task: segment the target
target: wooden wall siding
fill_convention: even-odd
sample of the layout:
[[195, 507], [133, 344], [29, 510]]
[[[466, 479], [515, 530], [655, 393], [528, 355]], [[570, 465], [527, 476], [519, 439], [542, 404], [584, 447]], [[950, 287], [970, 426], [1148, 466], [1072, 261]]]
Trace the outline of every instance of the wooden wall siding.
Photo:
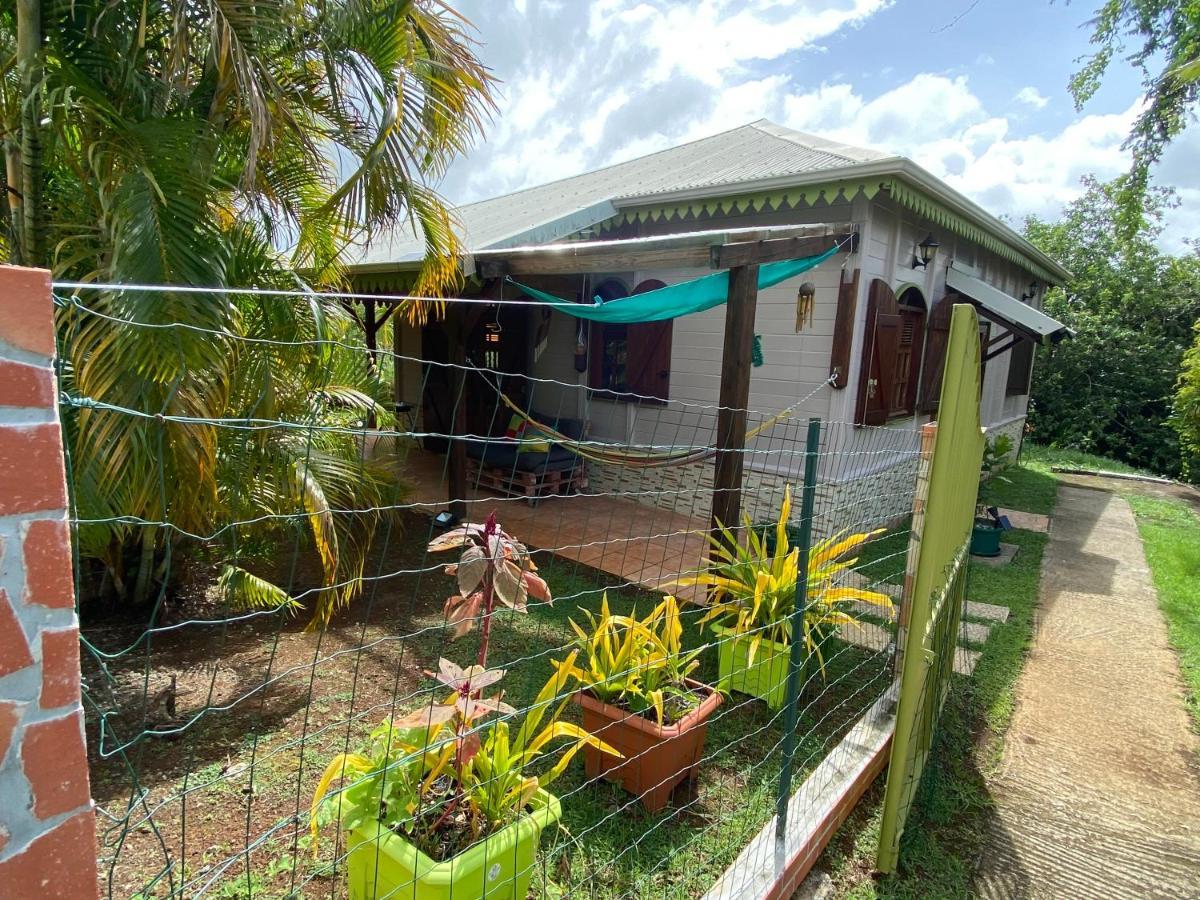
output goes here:
[[[901, 208], [881, 194], [871, 202], [861, 279], [868, 285], [871, 277], [882, 278], [894, 286], [907, 282], [920, 286], [928, 305], [935, 302], [944, 295], [944, 271], [951, 259], [972, 269], [979, 278], [1014, 296], [1022, 296], [1035, 276], [1021, 267], [961, 237], [934, 229], [936, 236], [942, 244], [933, 264], [924, 270], [911, 267], [914, 246], [931, 230], [927, 224], [915, 218], [910, 211]], [[985, 373], [981, 403], [981, 416], [985, 425], [994, 426], [1026, 415], [1028, 397], [1023, 395], [1005, 397], [1009, 358], [1006, 354], [989, 361]], [[924, 420], [919, 416], [908, 421], [910, 427], [918, 427]], [[992, 335], [1003, 335], [1005, 330], [993, 325]]]
[[[944, 269], [951, 258], [974, 268], [979, 277], [1016, 297], [1026, 290], [1033, 276], [1014, 264], [949, 233], [935, 232], [942, 244], [934, 263], [925, 270], [911, 268], [913, 248], [930, 229], [881, 194], [872, 201], [862, 198], [815, 209], [763, 215], [721, 217], [686, 223], [639, 223], [636, 237], [702, 228], [847, 221], [862, 223], [862, 247], [857, 255], [841, 255], [810, 273], [760, 293], [755, 331], [763, 336], [764, 365], [752, 371], [750, 407], [760, 411], [779, 411], [821, 385], [828, 377], [842, 265], [860, 269], [846, 390], [820, 389], [813, 401], [797, 412], [796, 422], [814, 414], [833, 422], [852, 422], [858, 383], [867, 291], [873, 278], [881, 278], [894, 287], [905, 282], [918, 285], [930, 307], [944, 294]], [[575, 403], [578, 416], [589, 418], [595, 438], [646, 443], [690, 442], [712, 432], [714, 413], [693, 407], [647, 406], [597, 399], [586, 402], [582, 391], [541, 385], [534, 405], [548, 412]], [[670, 399], [715, 407], [719, 389], [724, 310], [719, 308], [677, 320], [672, 343]], [[1004, 397], [1008, 366], [1007, 354], [990, 362], [985, 373], [982, 421], [991, 428], [1009, 428], [1026, 414], [1027, 396]], [[587, 383], [573, 368], [577, 320], [555, 314], [549, 346], [532, 372], [574, 384]], [[752, 453], [747, 463], [756, 470], [789, 472], [788, 460], [799, 455], [796, 426], [779, 428], [754, 444]], [[850, 477], [850, 468], [865, 468], [874, 458], [854, 453], [878, 438], [848, 428], [843, 436], [845, 458], [829, 476]], [[803, 279], [817, 284], [813, 325], [798, 335], [794, 332], [796, 290]], [[623, 273], [628, 288], [649, 277], [670, 284], [709, 273], [707, 269]], [[888, 421], [887, 429], [916, 433], [929, 416], [920, 415]]]

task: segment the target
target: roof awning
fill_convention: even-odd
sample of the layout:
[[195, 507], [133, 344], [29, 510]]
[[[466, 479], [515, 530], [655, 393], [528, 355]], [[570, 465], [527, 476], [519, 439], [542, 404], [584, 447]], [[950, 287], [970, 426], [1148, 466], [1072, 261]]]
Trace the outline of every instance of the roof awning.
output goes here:
[[974, 277], [951, 267], [947, 271], [946, 283], [948, 289], [958, 292], [976, 303], [981, 315], [1014, 333], [1030, 339], [1039, 344], [1056, 343], [1064, 338], [1073, 336], [1071, 329], [1046, 314]]

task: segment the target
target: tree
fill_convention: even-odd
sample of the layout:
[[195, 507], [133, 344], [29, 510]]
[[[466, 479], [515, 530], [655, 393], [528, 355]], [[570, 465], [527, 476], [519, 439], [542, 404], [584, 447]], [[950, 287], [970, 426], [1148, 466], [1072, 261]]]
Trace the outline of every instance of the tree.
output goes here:
[[1168, 475], [1178, 474], [1181, 464], [1178, 436], [1168, 423], [1174, 384], [1184, 351], [1190, 342], [1192, 325], [1200, 315], [1200, 260], [1193, 256], [1172, 257], [1157, 248], [1163, 212], [1171, 200], [1169, 192], [1152, 189], [1147, 195], [1145, 224], [1131, 236], [1116, 227], [1129, 177], [1105, 184], [1085, 178], [1085, 195], [1067, 207], [1061, 220], [1050, 224], [1031, 217], [1025, 224], [1026, 237], [1073, 272], [1069, 284], [1046, 293], [1046, 311], [1076, 331], [1076, 338], [1042, 351], [1034, 374], [1030, 419], [1035, 441], [1093, 452]]
[[1135, 121], [1125, 146], [1133, 152], [1131, 176], [1122, 186], [1120, 225], [1130, 234], [1142, 225], [1142, 201], [1149, 183], [1149, 169], [1158, 161], [1167, 145], [1184, 129], [1193, 115], [1200, 92], [1200, 3], [1195, 0], [1106, 0], [1090, 23], [1093, 29], [1091, 43], [1097, 48], [1068, 84], [1078, 109], [1095, 95], [1115, 56], [1125, 53], [1129, 44], [1134, 45], [1126, 60], [1142, 73], [1146, 104]]
[[[7, 165], [8, 215], [0, 215], [0, 242], [13, 260], [50, 266], [58, 277], [100, 284], [296, 287], [298, 271], [312, 284], [337, 284], [346, 247], [406, 218], [430, 250], [417, 292], [438, 290], [454, 280], [458, 250], [448, 210], [432, 186], [453, 157], [473, 141], [491, 110], [491, 76], [476, 58], [468, 24], [438, 0], [201, 0], [24, 0], [0, 14], [0, 41], [10, 64], [0, 72], [0, 122]], [[226, 599], [237, 604], [279, 606], [287, 595], [238, 565], [257, 534], [298, 514], [308, 525], [308, 539], [321, 558], [325, 586], [314, 622], [358, 592], [365, 551], [380, 515], [370, 512], [394, 494], [396, 477], [366, 455], [350, 428], [366, 416], [386, 421], [385, 392], [344, 309], [315, 295], [306, 301], [107, 288], [68, 297], [59, 315], [67, 389], [87, 401], [68, 412], [66, 426], [82, 552], [102, 562], [109, 591], [132, 603], [163, 595], [180, 556], [216, 559]], [[240, 431], [228, 423], [264, 419], [284, 420], [295, 427]]]
[[1184, 357], [1177, 386], [1171, 423], [1178, 433], [1183, 452], [1183, 467], [1185, 475], [1193, 482], [1200, 483], [1200, 321], [1195, 328], [1195, 341]]

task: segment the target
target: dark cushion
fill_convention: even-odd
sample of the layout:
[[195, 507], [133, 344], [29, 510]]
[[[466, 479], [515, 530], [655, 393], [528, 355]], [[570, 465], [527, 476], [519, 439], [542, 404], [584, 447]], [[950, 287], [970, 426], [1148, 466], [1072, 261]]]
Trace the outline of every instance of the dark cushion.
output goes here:
[[[472, 439], [467, 442], [467, 454], [489, 466], [527, 471], [559, 471], [571, 468], [578, 460], [578, 456], [569, 448], [559, 444], [553, 444], [548, 452], [518, 452], [515, 444], [506, 442], [502, 435], [491, 439]], [[535, 412], [530, 415], [537, 422], [545, 424], [572, 440], [581, 440], [584, 430], [583, 420], [563, 417], [556, 418]]]

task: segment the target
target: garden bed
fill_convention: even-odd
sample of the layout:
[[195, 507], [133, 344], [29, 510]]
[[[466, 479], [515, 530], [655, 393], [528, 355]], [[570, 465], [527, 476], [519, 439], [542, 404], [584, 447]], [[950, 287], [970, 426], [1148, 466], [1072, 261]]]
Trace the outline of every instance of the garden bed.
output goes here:
[[[85, 659], [89, 696], [117, 713], [110, 717], [104, 743], [109, 751], [127, 742], [123, 751], [100, 761], [96, 752], [99, 733], [94, 709], [88, 709], [93, 791], [98, 804], [102, 887], [113, 896], [168, 896], [172, 890], [218, 897], [343, 896], [343, 868], [335, 866], [333, 831], [324, 834], [315, 859], [307, 831], [308, 804], [323, 768], [336, 753], [354, 749], [381, 718], [427, 704], [435, 682], [424, 675], [442, 654], [466, 661], [475, 654], [475, 633], [452, 645], [442, 623], [448, 580], [425, 554], [428, 520], [408, 515], [384, 552], [373, 552], [366, 573], [409, 571], [377, 582], [324, 635], [303, 632], [304, 617], [262, 616], [209, 624], [181, 624], [109, 663], [108, 678]], [[586, 781], [582, 757], [553, 786], [563, 807], [562, 828], [544, 834], [535, 885], [587, 896], [697, 896], [707, 889], [774, 811], [782, 715], [737, 694], [711, 718], [704, 762], [693, 794], [682, 784], [670, 807], [653, 816], [617, 785]], [[613, 612], [648, 611], [658, 596], [616, 584], [614, 576], [546, 554], [536, 555], [556, 598], [555, 606], [535, 605], [526, 616], [499, 613], [492, 633], [490, 666], [507, 669], [505, 700], [519, 709], [530, 703], [550, 672], [549, 660], [572, 638], [567, 622], [582, 607], [597, 610], [605, 588]], [[828, 688], [811, 691], [801, 706], [796, 785], [890, 683], [890, 657], [837, 642], [827, 656]], [[138, 637], [134, 628], [92, 626], [84, 629], [90, 642], [110, 653]], [[702, 640], [695, 607], [685, 614], [685, 643], [692, 647]], [[705, 651], [697, 679], [716, 681], [716, 652]], [[316, 573], [301, 572], [294, 583], [302, 585]], [[133, 739], [144, 727], [162, 734]], [[174, 678], [174, 714], [167, 707]], [[572, 704], [565, 715], [576, 720], [580, 712]]]

